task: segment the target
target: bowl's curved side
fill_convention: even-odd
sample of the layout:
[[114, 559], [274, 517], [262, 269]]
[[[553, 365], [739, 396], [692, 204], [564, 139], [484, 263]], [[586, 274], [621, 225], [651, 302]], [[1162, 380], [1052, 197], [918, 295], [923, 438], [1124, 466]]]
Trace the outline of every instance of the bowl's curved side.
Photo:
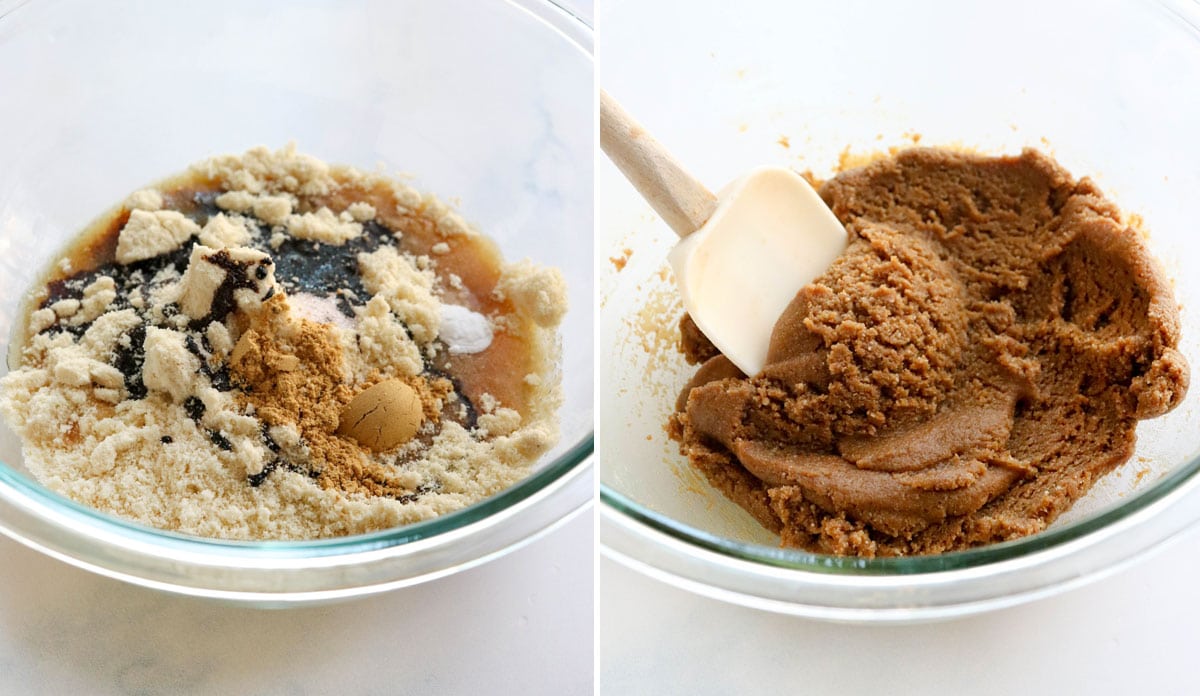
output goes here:
[[547, 472], [548, 481], [515, 502], [503, 504], [495, 511], [441, 533], [407, 540], [393, 533], [331, 541], [327, 544], [270, 542], [256, 543], [220, 543], [180, 536], [173, 537], [119, 522], [97, 523], [94, 512], [56, 503], [47, 496], [34, 496], [0, 479], [0, 532], [16, 541], [78, 567], [135, 584], [175, 593], [257, 605], [286, 606], [332, 600], [421, 583], [470, 568], [515, 550], [591, 507], [594, 485], [592, 461], [589, 456], [562, 472]]
[[1200, 476], [1192, 475], [1180, 486], [1173, 486], [1151, 504], [1087, 534], [1031, 552], [988, 563], [910, 574], [855, 574], [852, 567], [798, 570], [735, 557], [726, 551], [712, 549], [646, 518], [632, 516], [610, 493], [599, 507], [601, 554], [659, 580], [711, 598], [775, 612], [850, 623], [907, 623], [965, 616], [1028, 602], [1105, 577], [1162, 547], [1194, 523], [1200, 504]]

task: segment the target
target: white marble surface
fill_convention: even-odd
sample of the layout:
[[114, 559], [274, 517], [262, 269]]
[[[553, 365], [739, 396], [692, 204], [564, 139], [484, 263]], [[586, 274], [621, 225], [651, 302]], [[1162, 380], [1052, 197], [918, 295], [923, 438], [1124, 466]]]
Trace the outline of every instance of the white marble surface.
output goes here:
[[593, 515], [589, 509], [542, 539], [491, 563], [435, 582], [330, 606], [272, 611], [249, 609], [163, 594], [94, 575], [58, 562], [0, 536], [0, 695], [97, 694], [482, 694], [567, 695], [593, 692]]
[[1200, 628], [1200, 593], [1195, 590], [1200, 571], [1200, 531], [1198, 527], [1133, 567], [1079, 589], [1022, 606], [970, 618], [922, 625], [877, 627], [828, 624], [747, 609], [693, 595], [642, 576], [604, 558], [598, 571], [600, 691], [604, 695], [789, 693], [854, 695], [967, 694], [974, 696], [1021, 694], [1196, 694], [1196, 679], [1191, 675]]

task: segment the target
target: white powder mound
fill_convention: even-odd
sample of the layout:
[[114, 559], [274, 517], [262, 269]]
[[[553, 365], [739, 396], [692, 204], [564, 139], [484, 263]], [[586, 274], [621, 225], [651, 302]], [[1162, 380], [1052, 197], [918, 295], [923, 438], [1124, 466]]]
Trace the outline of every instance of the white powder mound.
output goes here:
[[493, 338], [493, 331], [487, 317], [458, 305], [444, 304], [439, 308], [440, 324], [439, 337], [447, 346], [448, 351], [452, 354], [472, 354], [481, 352], [491, 345]]
[[354, 321], [341, 312], [336, 299], [329, 297], [323, 297], [308, 293], [297, 293], [289, 296], [289, 303], [295, 317], [325, 324], [330, 324], [345, 329], [354, 329]]

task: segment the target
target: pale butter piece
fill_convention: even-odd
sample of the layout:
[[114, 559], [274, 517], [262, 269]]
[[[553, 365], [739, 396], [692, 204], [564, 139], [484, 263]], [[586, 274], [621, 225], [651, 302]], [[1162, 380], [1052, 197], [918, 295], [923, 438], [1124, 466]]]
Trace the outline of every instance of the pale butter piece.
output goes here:
[[200, 368], [199, 359], [187, 349], [186, 336], [177, 331], [155, 327], [148, 327], [143, 345], [145, 357], [143, 372], [143, 381], [148, 389], [168, 394], [175, 403], [181, 402], [194, 392], [197, 386], [196, 381]]
[[237, 247], [246, 245], [251, 240], [251, 233], [240, 219], [236, 220], [228, 218], [224, 213], [219, 213], [208, 220], [200, 233], [199, 238], [201, 244], [215, 248]]
[[[193, 247], [189, 264], [179, 285], [177, 301], [183, 314], [194, 320], [202, 320], [209, 316], [214, 298], [230, 272], [238, 272], [246, 275], [239, 281], [250, 286], [237, 289], [233, 294], [239, 310], [254, 309], [275, 285], [274, 266], [269, 255], [254, 249], [243, 247], [234, 247], [220, 250], [198, 244]], [[221, 253], [240, 268], [230, 271], [215, 262]], [[263, 269], [263, 277], [258, 277], [259, 269]]]
[[165, 254], [175, 250], [191, 237], [201, 232], [199, 226], [193, 221], [176, 211], [150, 211], [137, 209], [131, 212], [129, 220], [119, 233], [115, 257], [117, 262], [123, 265]]

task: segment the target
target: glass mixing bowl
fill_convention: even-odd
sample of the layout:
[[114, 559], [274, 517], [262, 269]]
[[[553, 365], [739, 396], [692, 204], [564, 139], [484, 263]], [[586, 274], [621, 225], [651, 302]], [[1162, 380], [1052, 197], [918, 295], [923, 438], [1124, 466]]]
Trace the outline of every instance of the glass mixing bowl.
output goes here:
[[434, 520], [368, 535], [299, 543], [233, 543], [194, 538], [136, 526], [75, 504], [37, 485], [23, 469], [19, 441], [7, 427], [0, 430], [0, 532], [51, 555], [106, 575], [177, 592], [278, 606], [347, 596], [420, 582], [473, 566], [525, 542], [587, 508], [593, 493], [591, 467], [593, 410], [592, 213], [593, 76], [590, 29], [552, 4], [536, 0], [367, 0], [294, 3], [170, 3], [0, 0], [0, 163], [0, 336], [11, 336], [21, 296], [59, 249], [91, 220], [135, 191], [210, 155], [296, 141], [300, 150], [332, 162], [414, 173], [413, 186], [456, 201], [464, 216], [497, 241], [508, 259], [528, 258], [561, 268], [569, 284], [570, 308], [562, 328], [565, 403], [560, 413], [562, 438], [529, 478], [484, 502]]
[[[1200, 180], [1200, 141], [1194, 126], [1200, 119], [1200, 8], [1191, 2], [1088, 2], [894, 3], [711, 3], [679, 15], [671, 2], [611, 1], [599, 7], [599, 82], [713, 190], [756, 165], [777, 164], [828, 176], [843, 156], [915, 144], [960, 145], [992, 153], [1015, 153], [1027, 145], [1049, 151], [1076, 176], [1091, 175], [1126, 212], [1143, 216], [1151, 248], [1173, 280], [1183, 319], [1182, 350], [1195, 370], [1200, 364], [1200, 277], [1190, 271], [1200, 260], [1193, 205]], [[677, 239], [606, 160], [597, 169], [597, 207], [600, 382], [601, 540], [603, 554], [660, 578], [712, 597], [781, 612], [849, 621], [905, 621], [964, 614], [1024, 601], [1102, 575], [1161, 543], [1200, 517], [1200, 386], [1171, 414], [1139, 425], [1138, 450], [1127, 465], [1109, 475], [1046, 532], [1024, 539], [942, 556], [869, 560], [836, 557], [779, 548], [779, 542], [690, 468], [662, 430], [676, 395], [691, 373], [674, 348], [680, 308], [664, 258]]]

